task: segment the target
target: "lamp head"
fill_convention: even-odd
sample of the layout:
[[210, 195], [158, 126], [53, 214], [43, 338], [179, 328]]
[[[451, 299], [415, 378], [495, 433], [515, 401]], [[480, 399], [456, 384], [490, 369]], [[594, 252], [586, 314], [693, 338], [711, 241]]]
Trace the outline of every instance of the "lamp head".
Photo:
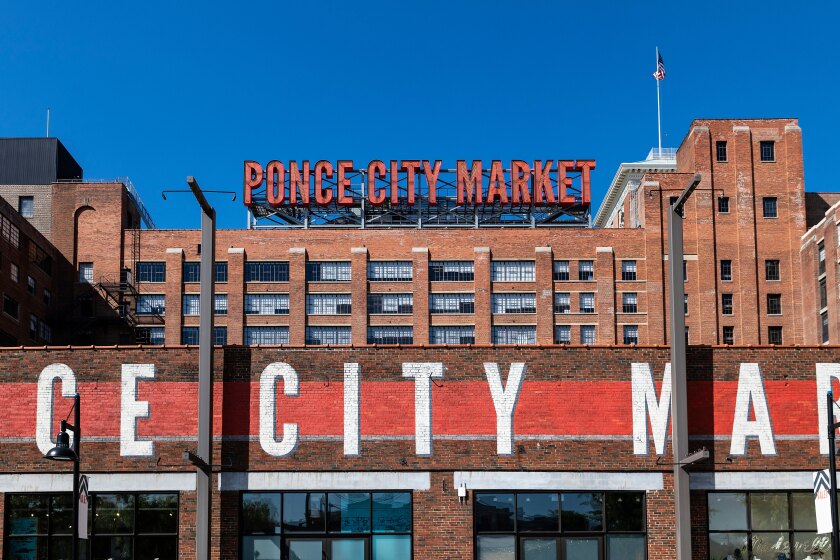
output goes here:
[[58, 461], [73, 461], [77, 460], [77, 454], [70, 448], [69, 435], [64, 427], [56, 436], [56, 446], [47, 452], [45, 458]]

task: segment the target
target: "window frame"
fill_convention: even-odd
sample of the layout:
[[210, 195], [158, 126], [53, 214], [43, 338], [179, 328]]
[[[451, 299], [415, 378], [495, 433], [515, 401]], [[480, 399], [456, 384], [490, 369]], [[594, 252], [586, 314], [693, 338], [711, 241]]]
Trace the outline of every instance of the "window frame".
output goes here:
[[715, 151], [716, 157], [715, 159], [716, 163], [728, 163], [727, 141], [723, 140], [717, 140], [715, 143]]
[[[30, 195], [22, 195], [18, 197], [18, 213], [24, 218], [29, 219], [34, 218], [34, 196]], [[28, 203], [28, 208], [25, 212], [24, 206], [24, 202]]]
[[[474, 325], [432, 325], [429, 329], [429, 345], [475, 345], [475, 329]], [[435, 335], [438, 333], [444, 333], [445, 340], [441, 342], [435, 342]], [[451, 336], [460, 338], [458, 342], [449, 342], [447, 337]], [[465, 337], [472, 340], [470, 342], [463, 342]]]
[[763, 218], [768, 219], [778, 219], [778, 197], [772, 196], [774, 197], [762, 197], [762, 212]]
[[775, 141], [769, 140], [763, 140], [759, 142], [759, 148], [760, 162], [765, 163], [771, 163], [776, 162], [775, 153]]
[[765, 259], [765, 281], [769, 281], [774, 282], [781, 280], [781, 268], [779, 259]]
[[637, 261], [632, 259], [628, 260], [622, 260], [621, 267], [621, 277], [622, 281], [637, 281]]
[[429, 261], [429, 282], [474, 282], [474, 261], [439, 261]]
[[490, 278], [491, 282], [536, 282], [536, 262], [533, 260], [524, 260], [492, 260], [491, 265]]
[[730, 196], [719, 196], [717, 200], [718, 200], [718, 213], [723, 214], [730, 214]]
[[166, 283], [166, 261], [142, 261], [135, 264], [135, 278], [136, 282], [153, 283]]
[[733, 281], [732, 259], [721, 259], [719, 269], [720, 281], [725, 282], [729, 282]]
[[290, 268], [289, 261], [271, 260], [266, 261], [262, 260], [245, 261], [244, 279], [245, 283], [285, 283], [290, 281]]

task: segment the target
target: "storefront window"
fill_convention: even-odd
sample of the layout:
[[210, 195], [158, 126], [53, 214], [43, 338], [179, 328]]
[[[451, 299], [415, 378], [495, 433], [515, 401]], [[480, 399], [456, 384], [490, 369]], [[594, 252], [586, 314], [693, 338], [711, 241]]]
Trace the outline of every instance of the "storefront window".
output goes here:
[[580, 560], [645, 560], [646, 554], [644, 494], [639, 492], [567, 492], [563, 493], [537, 492], [503, 493], [475, 492], [476, 560], [556, 560], [560, 558]]
[[309, 559], [320, 560], [411, 560], [412, 499], [409, 492], [337, 492], [333, 493], [315, 492], [248, 492], [242, 494], [242, 557], [251, 560]]

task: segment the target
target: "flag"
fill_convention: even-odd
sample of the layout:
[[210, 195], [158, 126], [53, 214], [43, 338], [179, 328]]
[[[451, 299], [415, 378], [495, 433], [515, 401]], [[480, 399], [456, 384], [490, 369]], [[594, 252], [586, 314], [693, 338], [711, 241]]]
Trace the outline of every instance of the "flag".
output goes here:
[[666, 75], [664, 64], [661, 54], [658, 54], [658, 59], [657, 68], [653, 75], [656, 80], [660, 81], [664, 79]]

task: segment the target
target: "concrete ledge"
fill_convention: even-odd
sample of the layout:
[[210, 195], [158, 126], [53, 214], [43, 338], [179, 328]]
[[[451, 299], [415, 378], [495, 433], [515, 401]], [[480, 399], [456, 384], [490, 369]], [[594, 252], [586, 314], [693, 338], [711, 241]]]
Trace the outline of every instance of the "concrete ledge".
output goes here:
[[306, 249], [301, 247], [291, 247], [293, 248], [289, 248], [288, 252], [291, 254], [304, 254], [306, 253]]
[[475, 253], [490, 253], [490, 248], [488, 247], [475, 247], [474, 250]]
[[550, 247], [536, 247], [535, 250], [536, 253], [551, 253], [553, 249], [549, 246]]
[[167, 254], [183, 254], [184, 250], [181, 248], [167, 248], [166, 251]]
[[219, 477], [219, 490], [224, 491], [253, 490], [359, 490], [406, 490], [429, 491], [430, 483], [430, 472], [345, 472], [222, 472]]
[[742, 471], [738, 472], [692, 473], [690, 477], [690, 489], [695, 490], [765, 490], [769, 489], [776, 490], [813, 490], [813, 476], [811, 471], [784, 472], [778, 471]]
[[613, 247], [596, 247], [596, 253], [612, 253], [613, 251]]
[[741, 125], [737, 125], [733, 126], [733, 132], [747, 132], [751, 131], [749, 126]]
[[[194, 473], [155, 472], [157, 473], [96, 473], [88, 474], [90, 491], [95, 492], [196, 491], [196, 478]], [[0, 476], [0, 492], [72, 492], [72, 474], [5, 474]]]
[[413, 252], [411, 253], [428, 253], [429, 251], [428, 247], [413, 247], [411, 251]]
[[457, 488], [464, 484], [467, 489], [478, 490], [595, 490], [634, 490], [663, 490], [663, 477], [661, 473], [620, 473], [598, 472], [575, 472], [467, 471], [456, 471], [453, 475], [453, 486]]
[[246, 249], [242, 248], [234, 248], [232, 247], [228, 249], [228, 253], [231, 254], [244, 254]]
[[785, 132], [801, 132], [801, 130], [800, 126], [796, 125], [786, 125], [785, 128]]
[[366, 247], [353, 247], [355, 248], [351, 248], [351, 253], [356, 254], [358, 254], [367, 253], [368, 251]]

